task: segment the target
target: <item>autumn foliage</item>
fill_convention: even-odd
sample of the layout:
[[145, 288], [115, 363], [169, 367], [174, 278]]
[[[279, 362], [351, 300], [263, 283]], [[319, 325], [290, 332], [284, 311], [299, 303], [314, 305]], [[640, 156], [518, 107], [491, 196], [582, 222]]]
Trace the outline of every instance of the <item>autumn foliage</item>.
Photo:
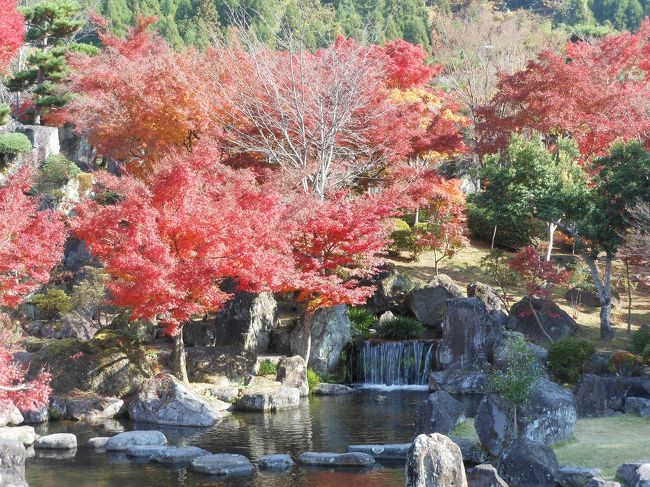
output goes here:
[[4, 71], [17, 52], [22, 44], [24, 35], [23, 18], [16, 8], [16, 0], [0, 0], [0, 29], [0, 72]]
[[559, 269], [556, 265], [549, 261], [544, 261], [533, 246], [528, 246], [523, 249], [512, 258], [509, 263], [510, 267], [520, 275], [527, 291], [529, 296], [546, 298], [551, 295], [551, 290], [553, 285], [562, 285], [566, 283], [570, 277], [569, 271]]

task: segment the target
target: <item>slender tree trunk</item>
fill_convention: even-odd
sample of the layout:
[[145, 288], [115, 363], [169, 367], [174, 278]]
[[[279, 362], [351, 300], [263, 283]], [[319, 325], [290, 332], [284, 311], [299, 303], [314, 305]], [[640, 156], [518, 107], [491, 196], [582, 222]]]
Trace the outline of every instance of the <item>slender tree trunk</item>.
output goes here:
[[527, 300], [531, 311], [538, 326], [542, 332], [552, 344], [554, 341], [544, 328], [533, 306], [532, 301], [532, 297], [529, 297]]
[[557, 228], [556, 224], [552, 222], [547, 222], [548, 236], [548, 245], [545, 258], [547, 262], [551, 260], [552, 250], [553, 252], [554, 238], [554, 234]]
[[629, 263], [629, 259], [625, 258], [624, 260], [626, 276], [627, 293], [628, 301], [627, 326], [627, 333], [629, 334], [631, 331], [631, 325], [632, 303], [632, 293], [630, 277]]
[[612, 291], [611, 282], [612, 256], [607, 253], [603, 278], [601, 279], [599, 271], [595, 259], [583, 252], [580, 253], [588, 266], [594, 282], [598, 291], [600, 304], [600, 337], [604, 340], [612, 340], [616, 335], [611, 323], [611, 307]]
[[414, 220], [414, 225], [418, 225], [419, 223], [419, 208], [420, 207], [416, 208]]
[[497, 232], [497, 225], [495, 225], [494, 228], [492, 237], [491, 242], [491, 250], [494, 250], [496, 234]]
[[304, 336], [305, 343], [305, 347], [304, 358], [307, 365], [309, 364], [312, 342], [312, 313], [306, 310], [303, 318], [305, 338]]
[[518, 437], [518, 424], [517, 409], [518, 409], [516, 405], [514, 405], [513, 408], [513, 438], [515, 441]]
[[189, 383], [187, 372], [185, 349], [183, 339], [183, 327], [181, 326], [178, 331], [178, 332], [173, 338], [174, 347], [171, 358], [172, 372], [177, 378], [185, 383]]

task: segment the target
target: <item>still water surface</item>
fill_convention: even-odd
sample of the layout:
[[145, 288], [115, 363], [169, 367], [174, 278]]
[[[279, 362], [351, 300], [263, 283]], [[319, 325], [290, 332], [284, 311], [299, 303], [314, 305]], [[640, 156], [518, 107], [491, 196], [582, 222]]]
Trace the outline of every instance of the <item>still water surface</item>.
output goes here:
[[216, 453], [238, 453], [248, 456], [255, 464], [260, 455], [274, 453], [288, 453], [294, 456], [306, 450], [343, 452], [348, 444], [381, 443], [404, 443], [412, 440], [416, 405], [427, 397], [426, 391], [391, 391], [363, 390], [351, 395], [303, 399], [300, 409], [269, 414], [249, 413], [235, 413], [213, 428], [168, 428], [152, 425], [113, 421], [98, 425], [68, 422], [54, 422], [38, 433], [71, 432], [77, 434], [80, 447], [72, 458], [52, 458], [38, 451], [37, 456], [28, 460], [26, 471], [27, 480], [31, 487], [98, 487], [163, 486], [193, 487], [197, 486], [234, 487], [396, 487], [404, 485], [403, 464], [380, 463], [371, 469], [360, 470], [295, 467], [287, 473], [255, 472], [253, 476], [246, 478], [221, 479], [192, 473], [184, 468], [173, 469], [155, 464], [137, 464], [122, 454], [109, 454], [85, 448], [87, 439], [94, 436], [108, 436], [128, 429], [158, 429], [166, 434], [170, 444], [195, 445]]

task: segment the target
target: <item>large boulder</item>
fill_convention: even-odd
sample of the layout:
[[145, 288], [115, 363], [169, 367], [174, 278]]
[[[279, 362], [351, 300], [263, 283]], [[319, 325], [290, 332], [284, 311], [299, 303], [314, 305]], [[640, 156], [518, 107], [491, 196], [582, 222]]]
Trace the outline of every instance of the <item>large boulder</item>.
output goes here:
[[650, 377], [637, 377], [603, 376], [591, 374], [584, 374], [579, 380], [574, 392], [577, 404], [577, 410], [580, 417], [592, 417], [608, 415], [615, 411], [624, 413], [626, 398], [633, 397], [650, 399]]
[[424, 287], [413, 290], [408, 297], [408, 307], [413, 314], [419, 321], [428, 326], [439, 328], [447, 313], [447, 300], [455, 298], [463, 297], [463, 292], [449, 276], [442, 274], [435, 277], [428, 283]]
[[465, 408], [463, 404], [454, 398], [446, 391], [442, 390], [430, 394], [426, 401], [419, 404], [416, 409], [416, 435], [423, 434], [439, 433], [447, 435], [458, 425], [465, 419]]
[[479, 442], [472, 438], [465, 437], [449, 436], [450, 439], [460, 447], [464, 463], [466, 466], [483, 464], [488, 460], [488, 455]]
[[[569, 337], [574, 334], [578, 327], [577, 323], [563, 310], [555, 303], [547, 299], [530, 298], [526, 297], [514, 304], [511, 308], [507, 323], [507, 328], [522, 333], [530, 340], [544, 342], [548, 341], [545, 331], [551, 338], [554, 341]], [[538, 318], [544, 331], [542, 331], [537, 321]], [[531, 303], [534, 312], [531, 309]]]
[[36, 161], [44, 161], [47, 157], [60, 153], [60, 147], [58, 129], [55, 127], [40, 125], [18, 125], [14, 131], [25, 134], [32, 144], [33, 149], [32, 153]]
[[[601, 308], [600, 299], [597, 292], [580, 288], [570, 288], [565, 294], [566, 301], [573, 306], [580, 306], [592, 308]], [[617, 307], [620, 305], [620, 296], [614, 292], [611, 300], [612, 306]]]
[[447, 301], [447, 313], [442, 324], [443, 339], [437, 350], [437, 357], [439, 365], [444, 368], [463, 368], [485, 364], [492, 361], [495, 344], [499, 342], [503, 334], [505, 317], [503, 313], [495, 310], [489, 311], [484, 303], [478, 298], [460, 298]]
[[429, 391], [434, 392], [440, 390], [444, 390], [452, 394], [460, 394], [464, 395], [471, 394], [482, 394], [489, 388], [489, 377], [486, 372], [480, 371], [455, 368], [452, 368], [441, 371], [434, 371], [430, 373], [429, 382]]
[[533, 441], [525, 438], [521, 438], [511, 442], [500, 456], [497, 469], [500, 476], [512, 487], [556, 487], [555, 478], [558, 468], [557, 460], [551, 448], [540, 442]]
[[263, 411], [261, 412], [295, 409], [299, 407], [301, 394], [299, 389], [294, 387], [287, 387], [278, 382], [258, 377], [256, 377], [250, 385], [241, 391], [239, 396], [235, 402], [235, 407], [240, 410], [247, 411]]
[[124, 411], [124, 401], [118, 398], [104, 397], [91, 392], [73, 391], [70, 395], [53, 398], [51, 402], [61, 403], [65, 404], [63, 417], [67, 419], [92, 422], [100, 422], [121, 415]]
[[561, 465], [556, 473], [555, 480], [560, 487], [583, 487], [591, 481], [592, 479], [600, 476], [601, 470], [597, 468], [591, 468]]
[[37, 436], [33, 426], [16, 426], [14, 427], [6, 426], [4, 427], [0, 427], [0, 440], [13, 440], [21, 442], [25, 446], [31, 446], [36, 440]]
[[637, 414], [642, 417], [650, 417], [650, 399], [646, 398], [632, 397], [627, 397], [625, 400], [625, 412], [628, 414]]
[[276, 301], [271, 293], [266, 292], [258, 294], [242, 291], [236, 291], [227, 289], [227, 291], [233, 292], [233, 296], [219, 312], [215, 319], [214, 335], [216, 344], [234, 347], [239, 350], [255, 354], [265, 351], [269, 347], [271, 331], [278, 325], [278, 314]]
[[8, 425], [17, 425], [21, 424], [24, 420], [23, 414], [21, 412], [11, 401], [7, 403], [2, 405], [0, 409], [0, 428]]
[[129, 405], [129, 415], [132, 420], [160, 424], [186, 426], [212, 426], [226, 415], [222, 404], [215, 404], [200, 396], [173, 376], [164, 374], [146, 382]]
[[16, 440], [6, 440], [0, 439], [0, 485], [16, 487], [28, 487], [25, 477], [25, 467], [26, 455], [25, 448], [22, 443]]
[[276, 380], [285, 386], [299, 388], [301, 396], [309, 396], [309, 387], [307, 379], [307, 365], [304, 359], [300, 356], [294, 356], [292, 357], [282, 357], [277, 364], [277, 373]]
[[464, 487], [468, 486], [460, 448], [447, 437], [437, 433], [429, 435], [419, 435], [414, 441], [408, 453], [405, 470], [405, 487]]
[[191, 382], [219, 384], [226, 382], [241, 383], [251, 372], [256, 362], [255, 355], [247, 352], [240, 352], [233, 347], [197, 346], [186, 348], [186, 356], [188, 375]]
[[616, 474], [616, 479], [619, 480], [629, 487], [650, 487], [650, 460], [638, 461], [625, 463], [618, 468]]
[[477, 297], [483, 301], [488, 310], [492, 310], [505, 311], [505, 306], [503, 300], [500, 298], [498, 293], [493, 288], [486, 284], [476, 281], [467, 285], [467, 297]]
[[[573, 436], [577, 415], [575, 398], [570, 391], [544, 378], [540, 378], [535, 384], [528, 404], [518, 409], [517, 422], [517, 427], [520, 437], [534, 441], [550, 444], [569, 439]], [[475, 420], [475, 427], [482, 445], [491, 455], [498, 455], [514, 435], [513, 413], [512, 407], [499, 397], [492, 395], [486, 395], [479, 406]]]
[[34, 446], [37, 449], [71, 450], [77, 448], [77, 439], [75, 435], [70, 433], [55, 433], [38, 438]]
[[489, 464], [481, 464], [474, 467], [467, 469], [466, 474], [469, 487], [508, 487], [508, 485], [499, 475], [495, 467]]
[[105, 447], [107, 451], [126, 451], [129, 447], [136, 446], [161, 446], [167, 444], [167, 439], [162, 432], [153, 430], [137, 430], [120, 433], [112, 437], [106, 442]]
[[322, 308], [306, 315], [299, 326], [293, 330], [290, 337], [291, 349], [292, 354], [296, 355], [305, 356], [308, 348], [308, 339], [311, 334], [311, 345], [308, 365], [319, 373], [331, 372], [339, 364], [341, 351], [352, 341], [351, 326], [346, 305], [339, 305], [331, 307]]
[[89, 171], [93, 168], [92, 164], [97, 155], [95, 148], [89, 142], [85, 136], [77, 134], [70, 123], [58, 128], [58, 133], [61, 152], [68, 158], [84, 169]]
[[416, 288], [415, 284], [407, 277], [396, 270], [391, 270], [378, 284], [376, 293], [369, 302], [373, 310], [378, 314], [391, 310], [400, 311], [404, 309], [406, 300], [410, 292]]

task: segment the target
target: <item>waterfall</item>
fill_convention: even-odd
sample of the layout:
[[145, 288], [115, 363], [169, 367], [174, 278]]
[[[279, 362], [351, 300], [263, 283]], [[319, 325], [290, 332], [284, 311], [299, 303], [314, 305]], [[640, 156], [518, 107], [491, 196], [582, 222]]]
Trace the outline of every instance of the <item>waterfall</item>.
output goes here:
[[375, 341], [369, 340], [358, 344], [356, 362], [356, 380], [365, 384], [373, 384], [390, 386], [401, 385], [426, 385], [428, 382], [432, 356], [433, 343], [429, 341], [416, 340], [398, 341]]

